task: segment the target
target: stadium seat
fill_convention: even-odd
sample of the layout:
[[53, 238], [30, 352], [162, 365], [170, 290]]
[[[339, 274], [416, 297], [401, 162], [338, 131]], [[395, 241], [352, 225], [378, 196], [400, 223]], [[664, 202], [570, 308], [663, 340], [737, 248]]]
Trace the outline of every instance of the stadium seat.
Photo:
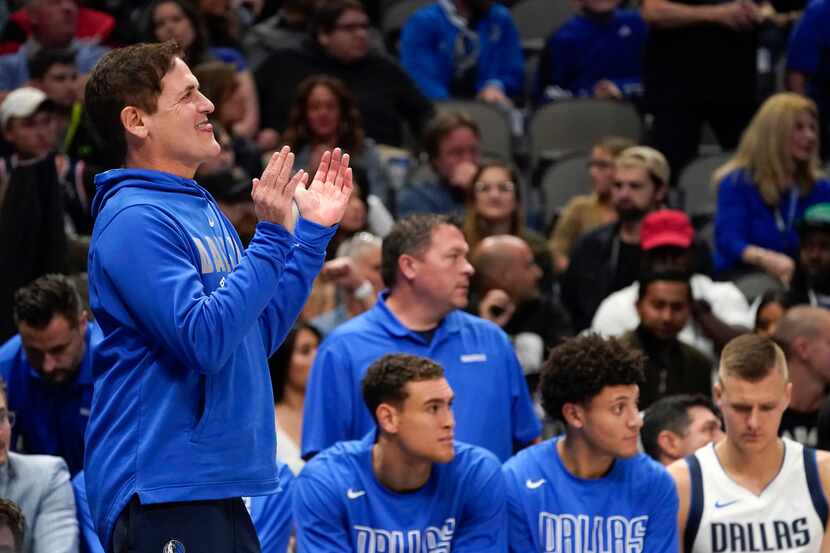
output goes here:
[[400, 0], [388, 6], [383, 12], [381, 19], [380, 30], [387, 48], [395, 57], [397, 57], [400, 35], [406, 22], [412, 14], [428, 4], [434, 2], [434, 0]]
[[591, 185], [587, 167], [590, 156], [582, 153], [578, 153], [549, 166], [542, 175], [540, 184], [543, 196], [544, 206], [544, 224], [548, 225], [569, 200], [574, 196], [591, 192]]
[[513, 156], [512, 137], [509, 115], [503, 110], [491, 104], [482, 101], [470, 100], [448, 100], [435, 103], [436, 110], [440, 112], [451, 111], [463, 112], [470, 116], [479, 125], [481, 132], [481, 146], [483, 155], [491, 157], [497, 157], [504, 160], [511, 161]]
[[523, 48], [529, 52], [534, 51], [538, 52], [543, 49], [546, 37], [561, 26], [565, 21], [575, 13], [573, 6], [569, 0], [522, 0], [511, 8], [512, 15], [519, 32]]
[[731, 158], [732, 153], [722, 153], [713, 155], [702, 156], [695, 159], [684, 168], [679, 176], [678, 187], [682, 191], [683, 199], [683, 208], [693, 219], [710, 218], [714, 215], [716, 208], [716, 195], [712, 180], [712, 176], [715, 170]]

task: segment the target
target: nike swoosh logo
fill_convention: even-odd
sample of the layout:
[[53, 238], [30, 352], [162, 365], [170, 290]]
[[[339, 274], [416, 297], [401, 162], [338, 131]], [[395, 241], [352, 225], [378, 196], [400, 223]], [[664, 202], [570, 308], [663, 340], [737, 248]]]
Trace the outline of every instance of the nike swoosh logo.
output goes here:
[[731, 505], [741, 500], [733, 500], [731, 501], [724, 502], [716, 501], [715, 504], [715, 508], [723, 508]]
[[347, 491], [347, 497], [350, 499], [356, 499], [366, 494], [367, 493], [363, 490], [356, 491], [350, 488]]
[[543, 485], [546, 481], [544, 478], [536, 481], [529, 480], [531, 479], [526, 480], [526, 485], [528, 489], [536, 489]]

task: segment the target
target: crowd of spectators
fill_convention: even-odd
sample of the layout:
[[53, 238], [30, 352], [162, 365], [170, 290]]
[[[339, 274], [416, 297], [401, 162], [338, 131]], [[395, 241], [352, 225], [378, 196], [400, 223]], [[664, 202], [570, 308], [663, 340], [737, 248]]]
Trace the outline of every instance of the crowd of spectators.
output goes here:
[[[285, 472], [299, 473], [308, 458], [340, 441], [360, 439], [374, 424], [361, 399], [361, 377], [378, 357], [395, 349], [440, 362], [453, 389], [458, 438], [489, 449], [501, 462], [539, 437], [562, 429], [543, 415], [537, 383], [548, 350], [581, 332], [612, 336], [646, 355], [639, 408], [647, 409], [642, 441], [647, 453], [667, 464], [697, 444], [719, 437], [718, 408], [709, 400], [720, 351], [735, 336], [753, 331], [773, 338], [787, 354], [794, 393], [780, 432], [809, 446], [830, 447], [829, 350], [812, 347], [817, 337], [830, 344], [830, 184], [822, 169], [830, 140], [830, 0], [759, 3], [740, 0], [710, 4], [684, 0], [578, 0], [575, 13], [551, 32], [537, 52], [523, 43], [509, 4], [489, 0], [433, 0], [412, 14], [391, 46], [380, 28], [385, 2], [353, 0], [159, 0], [145, 1], [20, 0], [0, 12], [0, 431], [0, 544], [17, 553], [100, 551], [83, 506], [84, 436], [94, 381], [90, 357], [102, 336], [88, 309], [86, 268], [97, 174], [117, 166], [104, 145], [119, 138], [94, 133], [83, 102], [87, 74], [106, 51], [131, 43], [176, 41], [214, 108], [211, 117], [221, 154], [200, 167], [195, 179], [215, 200], [247, 246], [258, 222], [249, 191], [271, 153], [286, 144], [296, 155], [296, 167], [311, 172], [325, 151], [339, 147], [350, 154], [355, 188], [300, 320], [270, 362], [277, 427], [277, 454]], [[544, 106], [588, 98], [634, 105], [646, 131], [642, 137], [602, 136], [586, 151], [585, 192], [554, 208], [554, 220], [540, 220], [539, 174], [560, 159], [530, 160], [525, 123]], [[698, 153], [705, 123], [728, 160], [698, 186], [716, 196], [715, 210], [705, 216], [685, 212], [677, 178]], [[484, 150], [489, 128], [464, 108], [447, 108], [447, 99], [493, 106], [512, 122], [513, 157]], [[780, 87], [765, 97], [759, 90], [764, 32], [781, 38]], [[266, 514], [265, 498], [247, 502], [262, 540], [278, 524]], [[474, 367], [475, 380], [458, 376]]]

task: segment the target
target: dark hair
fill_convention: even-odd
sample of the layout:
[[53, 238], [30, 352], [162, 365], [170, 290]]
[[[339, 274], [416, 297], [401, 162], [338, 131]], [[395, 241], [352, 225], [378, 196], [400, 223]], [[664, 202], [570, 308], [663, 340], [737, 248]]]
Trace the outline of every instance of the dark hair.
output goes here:
[[321, 0], [316, 4], [313, 15], [310, 21], [309, 29], [312, 39], [317, 42], [319, 33], [330, 34], [335, 28], [338, 20], [345, 11], [354, 10], [366, 13], [366, 8], [360, 0]]
[[644, 450], [649, 456], [658, 461], [662, 452], [658, 442], [659, 434], [664, 430], [668, 430], [679, 436], [685, 435], [692, 421], [688, 411], [693, 407], [702, 407], [712, 411], [719, 419], [721, 416], [720, 411], [711, 399], [701, 394], [693, 395], [679, 394], [661, 398], [652, 404], [645, 412], [643, 426], [641, 430], [641, 437]]
[[567, 340], [552, 350], [543, 368], [540, 387], [543, 407], [548, 417], [565, 422], [561, 410], [566, 403], [579, 403], [586, 404], [608, 386], [615, 386], [637, 384], [644, 382], [644, 371], [645, 359], [642, 353], [628, 347], [616, 338], [603, 338], [593, 333]]
[[322, 335], [317, 328], [303, 321], [299, 321], [289, 332], [286, 336], [283, 342], [276, 352], [270, 357], [268, 361], [274, 399], [275, 404], [279, 403], [283, 398], [293, 354], [295, 349], [297, 338], [301, 330], [306, 330], [310, 332], [317, 338], [318, 346], [322, 340]]
[[313, 75], [301, 81], [296, 90], [296, 94], [290, 110], [287, 127], [283, 135], [283, 141], [296, 151], [313, 142], [314, 138], [310, 133], [307, 116], [309, 98], [314, 88], [319, 85], [328, 88], [337, 99], [340, 115], [340, 119], [338, 123], [338, 146], [352, 155], [356, 155], [362, 150], [365, 137], [361, 114], [354, 96], [340, 79], [327, 75]]
[[759, 298], [754, 323], [754, 331], [759, 329], [758, 321], [759, 323], [758, 317], [764, 308], [771, 304], [780, 304], [785, 310], [788, 306], [788, 299], [785, 291], [777, 289], [766, 290]]
[[608, 154], [613, 158], [615, 158], [627, 148], [635, 146], [636, 142], [629, 138], [610, 135], [601, 138], [593, 144], [593, 148], [599, 149]]
[[13, 536], [15, 544], [15, 553], [22, 553], [26, 526], [25, 516], [19, 506], [14, 502], [8, 499], [0, 498], [0, 528], [7, 527], [11, 532]]
[[772, 339], [755, 334], [744, 334], [733, 339], [722, 349], [719, 371], [719, 378], [722, 386], [725, 376], [731, 375], [752, 382], [757, 382], [763, 379], [778, 367], [787, 380], [788, 372], [784, 352]]
[[121, 112], [125, 106], [135, 106], [150, 114], [157, 110], [157, 101], [162, 89], [161, 81], [173, 66], [174, 58], [180, 55], [181, 51], [177, 43], [169, 41], [161, 44], [139, 44], [113, 50], [104, 55], [93, 68], [85, 87], [85, 113], [90, 127], [94, 129], [102, 146], [108, 149], [122, 162], [126, 156], [126, 143], [125, 130], [121, 121]]
[[34, 328], [40, 329], [46, 327], [55, 315], [61, 315], [66, 318], [71, 328], [76, 328], [79, 323], [82, 312], [82, 301], [75, 285], [66, 275], [54, 274], [48, 274], [19, 289], [14, 293], [13, 316], [16, 324], [25, 323]]
[[423, 132], [423, 137], [422, 141], [424, 150], [431, 160], [438, 156], [441, 143], [445, 137], [460, 127], [465, 127], [470, 129], [477, 137], [481, 136], [480, 128], [473, 118], [464, 112], [444, 111], [437, 114], [429, 121]]
[[407, 383], [438, 379], [444, 377], [444, 370], [439, 364], [425, 357], [401, 353], [385, 355], [371, 364], [362, 380], [362, 390], [364, 401], [366, 405], [376, 422], [376, 408], [383, 403], [401, 405], [408, 396], [405, 388]]
[[147, 7], [143, 14], [141, 27], [144, 40], [151, 43], [159, 42], [155, 32], [154, 14], [159, 5], [171, 3], [177, 5], [189, 21], [193, 30], [194, 38], [192, 44], [187, 47], [181, 45], [183, 58], [190, 66], [194, 66], [210, 59], [208, 48], [208, 32], [204, 18], [198, 6], [189, 0], [153, 0]]
[[27, 61], [29, 74], [31, 79], [42, 79], [53, 65], [59, 64], [76, 66], [76, 52], [72, 49], [68, 48], [62, 49], [51, 49], [43, 48], [36, 51]]
[[688, 292], [688, 298], [691, 303], [692, 297], [692, 293], [689, 274], [681, 271], [662, 271], [647, 273], [640, 277], [638, 287], [638, 303], [647, 295], [648, 289], [653, 283], [660, 281], [665, 281], [686, 284]]
[[393, 227], [390, 232], [383, 240], [381, 259], [381, 276], [385, 285], [390, 288], [395, 286], [399, 257], [404, 254], [417, 255], [428, 249], [431, 243], [432, 234], [435, 229], [443, 225], [451, 225], [460, 228], [458, 222], [451, 216], [440, 214], [415, 214], [398, 221]]
[[204, 62], [194, 67], [192, 71], [199, 83], [201, 93], [215, 104], [215, 112], [211, 115], [223, 125], [227, 123], [222, 116], [222, 105], [239, 86], [236, 69], [233, 64], [216, 60]]
[[479, 166], [473, 178], [472, 183], [467, 193], [466, 207], [463, 228], [470, 250], [474, 250], [481, 240], [490, 235], [488, 231], [488, 223], [481, 218], [474, 208], [476, 195], [476, 184], [484, 172], [493, 168], [500, 168], [506, 171], [514, 185], [514, 193], [516, 204], [516, 208], [511, 216], [509, 235], [525, 237], [525, 229], [523, 213], [521, 202], [521, 185], [519, 173], [510, 163], [499, 160], [488, 160]]

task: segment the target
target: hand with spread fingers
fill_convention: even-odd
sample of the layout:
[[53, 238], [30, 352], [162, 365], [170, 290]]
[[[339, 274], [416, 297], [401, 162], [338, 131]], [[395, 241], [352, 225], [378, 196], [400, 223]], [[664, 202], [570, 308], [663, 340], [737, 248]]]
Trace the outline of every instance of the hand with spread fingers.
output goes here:
[[291, 228], [292, 206], [295, 190], [299, 188], [304, 189], [308, 179], [308, 173], [302, 170], [298, 171], [291, 177], [295, 157], [288, 146], [284, 146], [279, 152], [274, 153], [259, 179], [253, 179], [252, 197], [257, 218], [261, 221], [267, 221], [282, 225], [286, 228]]
[[341, 221], [353, 189], [352, 170], [349, 166], [349, 154], [343, 154], [339, 148], [335, 148], [333, 152], [326, 151], [322, 155], [318, 169], [309, 187], [297, 186], [294, 197], [302, 217], [319, 225], [329, 227]]

